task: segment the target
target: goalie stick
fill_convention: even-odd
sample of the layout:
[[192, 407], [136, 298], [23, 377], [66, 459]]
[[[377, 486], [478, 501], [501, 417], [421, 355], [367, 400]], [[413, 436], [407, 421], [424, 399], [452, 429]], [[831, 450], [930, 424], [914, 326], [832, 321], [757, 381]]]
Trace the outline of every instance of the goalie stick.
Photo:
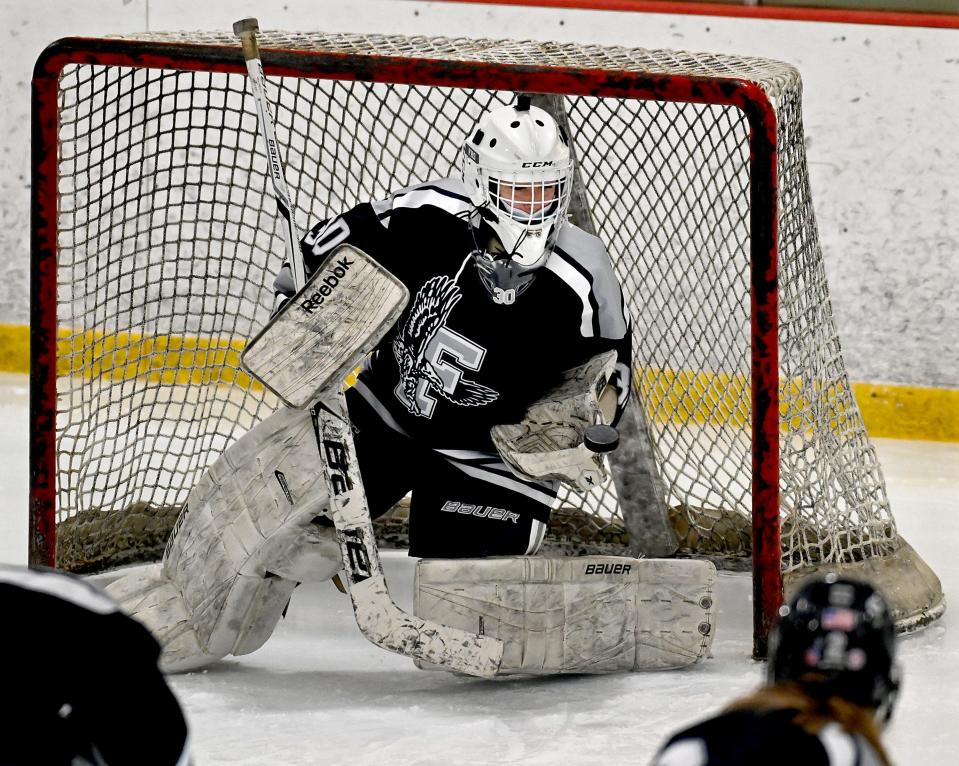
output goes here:
[[[389, 595], [377, 550], [367, 500], [356, 461], [350, 423], [338, 367], [328, 369], [327, 391], [311, 409], [322, 464], [329, 492], [331, 513], [340, 545], [356, 622], [362, 634], [373, 643], [385, 649], [471, 675], [490, 677], [498, 672], [504, 645], [498, 640], [426, 621], [401, 610]], [[302, 293], [305, 272], [298, 247], [299, 242], [265, 91], [265, 79], [256, 39], [257, 21], [249, 17], [235, 23], [232, 28], [241, 41], [269, 162], [278, 208], [285, 221], [285, 240], [296, 289]], [[382, 320], [377, 330], [381, 334], [390, 326]], [[360, 251], [352, 250], [360, 258]]]

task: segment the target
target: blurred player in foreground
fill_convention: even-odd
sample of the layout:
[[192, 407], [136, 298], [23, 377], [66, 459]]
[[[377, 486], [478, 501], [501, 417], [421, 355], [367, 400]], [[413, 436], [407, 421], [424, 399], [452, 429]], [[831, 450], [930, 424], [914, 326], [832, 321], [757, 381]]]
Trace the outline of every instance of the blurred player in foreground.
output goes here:
[[[190, 763], [186, 723], [178, 703], [158, 669], [159, 645], [142, 625], [120, 612], [116, 604], [94, 586], [76, 577], [50, 571], [0, 565], [0, 597], [7, 619], [0, 634], [0, 654], [6, 658], [1, 706], [4, 735], [0, 739], [0, 764], [18, 766], [25, 764], [121, 766], [171, 766]], [[61, 661], [68, 645], [70, 662]]]
[[879, 737], [892, 712], [899, 687], [899, 672], [895, 660], [895, 629], [889, 608], [881, 594], [868, 584], [831, 574], [806, 584], [787, 606], [781, 607], [779, 623], [771, 638], [767, 685], [729, 705], [721, 714], [673, 735], [654, 760], [654, 766], [755, 766], [766, 764], [814, 766], [887, 766], [890, 762]]

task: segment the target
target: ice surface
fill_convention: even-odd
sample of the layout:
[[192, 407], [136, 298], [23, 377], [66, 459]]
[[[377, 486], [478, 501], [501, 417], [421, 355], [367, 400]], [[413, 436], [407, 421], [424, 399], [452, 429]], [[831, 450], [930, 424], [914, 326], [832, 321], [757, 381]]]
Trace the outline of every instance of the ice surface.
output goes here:
[[[717, 600], [720, 609], [713, 657], [691, 670], [627, 675], [486, 681], [415, 669], [410, 660], [387, 653], [366, 642], [355, 629], [348, 599], [328, 584], [303, 586], [296, 591], [287, 616], [267, 645], [253, 655], [225, 660], [209, 670], [170, 679], [188, 715], [197, 764], [347, 764], [351, 766], [401, 764], [645, 764], [668, 733], [718, 709], [725, 701], [759, 683], [764, 666], [751, 660], [750, 585], [747, 575], [721, 575]], [[905, 686], [887, 740], [896, 763], [941, 766], [956, 763], [959, 741], [959, 630], [954, 601], [940, 622], [900, 641]], [[949, 602], [959, 587], [959, 444], [877, 440], [876, 445], [886, 475], [891, 504], [901, 531], [939, 575]], [[27, 378], [0, 374], [0, 460], [0, 492], [8, 501], [0, 515], [0, 562], [25, 563], [27, 530]], [[396, 600], [407, 609], [411, 606], [412, 562], [399, 552], [386, 552], [383, 561]]]

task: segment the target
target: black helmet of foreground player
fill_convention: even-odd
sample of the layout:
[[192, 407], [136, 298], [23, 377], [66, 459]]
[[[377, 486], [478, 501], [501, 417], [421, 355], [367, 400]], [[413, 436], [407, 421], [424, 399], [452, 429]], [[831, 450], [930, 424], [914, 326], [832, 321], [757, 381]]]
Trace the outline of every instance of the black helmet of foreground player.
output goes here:
[[516, 104], [495, 109], [486, 114], [464, 145], [462, 155], [463, 178], [475, 207], [472, 221], [477, 247], [475, 260], [481, 279], [496, 303], [510, 304], [533, 282], [535, 270], [544, 265], [564, 224], [571, 193], [571, 157], [566, 138], [552, 117], [542, 109], [531, 105], [528, 97], [520, 96]]
[[895, 628], [888, 606], [880, 593], [868, 584], [830, 574], [824, 578], [808, 584], [800, 590], [788, 605], [781, 608], [779, 624], [771, 636], [768, 670], [770, 682], [793, 681], [800, 683], [809, 694], [817, 698], [840, 697], [863, 707], [875, 709], [879, 722], [887, 721], [893, 710], [899, 684], [899, 672], [895, 660]]

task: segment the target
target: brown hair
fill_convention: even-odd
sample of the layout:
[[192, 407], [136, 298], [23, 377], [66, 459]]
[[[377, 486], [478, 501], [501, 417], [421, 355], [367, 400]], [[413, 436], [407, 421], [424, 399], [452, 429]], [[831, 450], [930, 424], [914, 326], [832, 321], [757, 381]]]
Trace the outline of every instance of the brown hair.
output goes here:
[[880, 731], [872, 709], [862, 707], [840, 697], [834, 696], [820, 698], [812, 695], [796, 682], [786, 681], [762, 687], [751, 694], [733, 701], [725, 711], [746, 710], [766, 711], [789, 709], [798, 711], [794, 719], [795, 724], [811, 734], [816, 735], [828, 724], [835, 722], [850, 734], [859, 734], [872, 746], [884, 766], [892, 766], [880, 739]]

